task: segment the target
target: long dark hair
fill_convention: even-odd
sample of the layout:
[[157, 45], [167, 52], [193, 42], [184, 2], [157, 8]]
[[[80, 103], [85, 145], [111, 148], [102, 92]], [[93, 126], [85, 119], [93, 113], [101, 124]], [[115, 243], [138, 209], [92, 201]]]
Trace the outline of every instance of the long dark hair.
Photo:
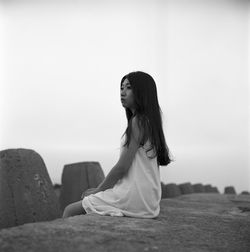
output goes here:
[[151, 146], [148, 151], [153, 149], [155, 151], [155, 155], [151, 158], [157, 157], [158, 165], [168, 165], [172, 161], [169, 156], [169, 150], [165, 140], [164, 133], [162, 127], [162, 112], [158, 102], [158, 99], [156, 85], [154, 80], [149, 74], [139, 71], [135, 71], [137, 72], [132, 72], [124, 76], [121, 81], [121, 86], [125, 79], [128, 79], [132, 89], [134, 97], [135, 105], [135, 111], [134, 116], [130, 109], [126, 107], [126, 115], [128, 123], [126, 130], [123, 135], [126, 134], [126, 140], [124, 146], [128, 146], [130, 142], [131, 136], [131, 127], [132, 117], [136, 116], [138, 119], [138, 126], [141, 132], [143, 132], [142, 140], [140, 144], [142, 146], [147, 142], [145, 141], [150, 140]]

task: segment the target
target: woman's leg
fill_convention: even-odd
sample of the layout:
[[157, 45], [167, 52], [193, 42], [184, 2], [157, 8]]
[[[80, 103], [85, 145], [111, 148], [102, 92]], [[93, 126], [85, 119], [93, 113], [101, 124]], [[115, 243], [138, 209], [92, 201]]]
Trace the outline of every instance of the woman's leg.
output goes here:
[[67, 218], [68, 217], [77, 215], [86, 214], [86, 212], [83, 207], [82, 205], [82, 201], [77, 201], [77, 202], [70, 204], [64, 209], [63, 218]]

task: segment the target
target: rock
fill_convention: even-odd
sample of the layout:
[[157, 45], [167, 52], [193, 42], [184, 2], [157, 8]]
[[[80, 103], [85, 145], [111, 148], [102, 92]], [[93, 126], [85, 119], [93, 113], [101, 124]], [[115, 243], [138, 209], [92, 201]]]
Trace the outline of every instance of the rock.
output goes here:
[[200, 183], [196, 184], [195, 184], [192, 186], [193, 188], [194, 193], [201, 193], [205, 192], [204, 186]]
[[182, 196], [175, 198], [161, 200], [161, 211], [159, 216], [154, 219], [144, 219], [121, 217], [102, 216], [93, 214], [76, 216], [65, 219], [59, 219], [48, 222], [33, 223], [11, 228], [0, 230], [0, 252], [29, 252], [34, 251], [41, 252], [45, 251], [54, 252], [74, 252], [89, 251], [93, 252], [112, 251], [130, 252], [145, 251], [245, 251], [249, 251], [250, 239], [250, 215], [247, 211], [243, 213], [235, 207], [233, 203], [229, 200], [226, 195], [216, 194], [196, 193]]
[[165, 190], [166, 198], [171, 198], [180, 196], [181, 194], [180, 188], [174, 183], [170, 183], [170, 184], [165, 185]]
[[102, 182], [104, 178], [104, 174], [99, 162], [79, 162], [81, 163], [76, 163], [65, 165], [63, 170], [62, 179], [62, 185], [60, 199], [60, 205], [62, 210], [69, 204], [76, 201], [79, 201], [83, 192], [89, 188], [94, 188], [98, 186]]
[[229, 187], [225, 187], [224, 192], [224, 194], [236, 194], [236, 192], [233, 186], [227, 186]]
[[214, 186], [213, 185], [211, 189], [213, 193], [219, 193], [219, 191], [217, 187]]
[[204, 184], [204, 189], [206, 193], [212, 193], [213, 191], [212, 186], [209, 184], [205, 185]]
[[241, 194], [244, 195], [250, 195], [250, 193], [247, 191], [242, 191]]
[[55, 193], [58, 199], [59, 200], [61, 192], [61, 185], [57, 184], [54, 184], [54, 187], [53, 185]]
[[161, 183], [161, 187], [162, 193], [161, 197], [162, 199], [166, 198], [166, 194], [165, 185], [162, 181]]
[[33, 150], [25, 149], [8, 149], [0, 152], [0, 228], [9, 227], [31, 222], [35, 222], [55, 219], [61, 216], [58, 199], [57, 199], [48, 173], [44, 162], [40, 155]]
[[191, 184], [192, 183], [182, 183], [184, 184], [180, 184], [179, 187], [182, 194], [189, 194], [194, 193], [193, 188]]
[[249, 209], [250, 211], [250, 195], [247, 195], [241, 194], [239, 195], [235, 195], [232, 197], [229, 196], [228, 199], [232, 202], [239, 208]]

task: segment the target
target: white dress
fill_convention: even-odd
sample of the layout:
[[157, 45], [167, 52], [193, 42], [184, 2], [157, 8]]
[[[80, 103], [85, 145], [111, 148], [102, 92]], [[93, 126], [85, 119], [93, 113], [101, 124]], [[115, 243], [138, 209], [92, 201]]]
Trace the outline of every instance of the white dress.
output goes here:
[[146, 153], [146, 151], [150, 145], [149, 140], [145, 145], [137, 150], [135, 157], [129, 170], [126, 176], [119, 180], [114, 187], [85, 197], [82, 201], [82, 205], [87, 214], [90, 213], [96, 213], [101, 215], [120, 216], [126, 216], [142, 218], [154, 218], [158, 216], [160, 211], [161, 189], [160, 174], [156, 156], [153, 160], [149, 158], [153, 153], [153, 149]]

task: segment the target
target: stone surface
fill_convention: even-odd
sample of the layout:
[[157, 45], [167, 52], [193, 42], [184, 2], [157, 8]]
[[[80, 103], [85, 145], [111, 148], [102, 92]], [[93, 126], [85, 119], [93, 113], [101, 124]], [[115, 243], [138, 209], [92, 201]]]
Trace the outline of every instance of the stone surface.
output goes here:
[[162, 181], [161, 183], [161, 187], [162, 193], [161, 197], [162, 199], [166, 198], [166, 193], [165, 186], [166, 186]]
[[61, 190], [61, 185], [59, 184], [55, 184], [53, 185], [54, 191], [59, 201], [60, 198]]
[[201, 193], [205, 192], [204, 186], [200, 183], [198, 183], [193, 185], [192, 185], [194, 193]]
[[235, 188], [233, 186], [229, 186], [224, 188], [224, 193], [227, 194], [236, 194]]
[[81, 163], [76, 163], [65, 165], [63, 170], [62, 177], [62, 184], [60, 196], [60, 205], [62, 210], [69, 204], [76, 201], [79, 201], [83, 192], [89, 188], [94, 188], [98, 186], [102, 182], [104, 178], [104, 174], [99, 162], [79, 162]]
[[250, 211], [250, 195], [247, 195], [242, 194], [238, 195], [232, 195], [228, 197], [239, 209], [246, 211]]
[[219, 193], [219, 191], [217, 187], [213, 186], [212, 185], [212, 189], [211, 192], [215, 193]]
[[212, 185], [208, 184], [204, 185], [204, 191], [207, 193], [212, 193], [213, 191]]
[[193, 188], [191, 184], [192, 183], [183, 183], [179, 185], [180, 190], [182, 194], [187, 194], [194, 193]]
[[164, 190], [165, 188], [165, 192], [166, 198], [170, 198], [180, 196], [181, 194], [181, 192], [179, 186], [175, 185], [177, 184], [171, 183], [166, 185], [165, 184]]
[[250, 195], [250, 193], [247, 191], [242, 191], [241, 194], [244, 195]]
[[241, 212], [225, 195], [204, 193], [187, 194], [176, 198], [161, 200], [161, 214], [155, 219], [141, 219], [122, 217], [114, 217], [94, 215], [80, 216], [71, 217], [64, 220], [59, 219], [47, 222], [27, 224], [12, 228], [4, 229], [0, 231], [0, 252], [29, 252], [33, 251], [40, 252], [76, 252], [89, 251], [93, 252], [114, 251], [165, 251], [191, 251], [238, 251], [245, 252], [249, 251], [250, 245], [250, 214]]
[[40, 155], [33, 150], [23, 149], [8, 149], [0, 152], [0, 228], [9, 227], [23, 224], [24, 223], [34, 222], [55, 219], [61, 216], [58, 199], [57, 199], [48, 173], [44, 162]]

